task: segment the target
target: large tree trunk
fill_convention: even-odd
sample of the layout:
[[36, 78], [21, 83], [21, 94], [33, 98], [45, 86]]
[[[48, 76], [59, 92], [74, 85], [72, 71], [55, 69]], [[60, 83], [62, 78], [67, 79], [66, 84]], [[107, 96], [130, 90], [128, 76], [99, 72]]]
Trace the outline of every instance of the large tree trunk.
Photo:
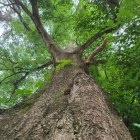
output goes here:
[[[106, 101], [102, 92], [95, 82], [90, 76], [86, 74], [84, 69], [85, 63], [82, 58], [82, 54], [84, 50], [96, 40], [103, 35], [111, 32], [119, 27], [104, 28], [89, 39], [80, 47], [74, 48], [74, 50], [69, 50], [61, 49], [56, 45], [54, 45], [54, 42], [48, 33], [43, 26], [39, 15], [38, 2], [37, 0], [29, 0], [30, 5], [31, 4], [30, 8], [33, 7], [31, 12], [22, 1], [18, 0], [14, 0], [14, 3], [13, 10], [17, 4], [18, 9], [22, 9], [30, 18], [33, 22], [39, 34], [40, 34], [46, 45], [46, 46], [52, 55], [55, 63], [59, 60], [72, 60], [73, 64], [66, 67], [58, 72], [55, 72], [52, 82], [50, 86], [39, 91], [31, 97], [22, 103], [15, 106], [10, 109], [5, 111], [1, 113], [0, 118], [0, 140], [133, 140], [128, 130], [125, 126], [121, 118], [108, 106]], [[104, 48], [107, 42], [106, 38], [102, 45], [95, 49], [87, 59], [86, 63], [90, 62], [92, 58]], [[11, 0], [11, 7], [13, 3]]]
[[[8, 110], [3, 112], [1, 109], [2, 113], [0, 116], [0, 140], [131, 140], [132, 138], [128, 130], [125, 126], [121, 118], [108, 106], [103, 94], [100, 89], [95, 82], [90, 76], [86, 74], [83, 68], [85, 64], [84, 60], [82, 58], [82, 54], [84, 50], [96, 40], [103, 35], [111, 32], [119, 27], [104, 28], [89, 39], [80, 47], [75, 48], [71, 51], [62, 49], [56, 45], [54, 45], [54, 42], [48, 33], [43, 26], [39, 15], [38, 2], [37, 0], [29, 0], [30, 8], [32, 10], [31, 12], [22, 1], [18, 0], [14, 0], [14, 4], [13, 9], [15, 9], [15, 4], [20, 10], [22, 9], [30, 18], [33, 22], [38, 32], [41, 36], [53, 57], [55, 63], [59, 60], [72, 60], [74, 65], [68, 66], [56, 73], [55, 72], [52, 82], [49, 87], [43, 89], [22, 103]], [[90, 62], [93, 57], [104, 48], [107, 42], [107, 39], [105, 39], [104, 43], [92, 52], [88, 58], [86, 62]], [[11, 1], [11, 6], [13, 5], [13, 1]]]
[[53, 78], [52, 83], [47, 90], [42, 90], [43, 94], [38, 97], [31, 98], [22, 104], [12, 108], [12, 109], [3, 113], [0, 117], [0, 139], [3, 140], [132, 140], [128, 130], [125, 126], [121, 118], [108, 106], [103, 94], [101, 90], [96, 83], [90, 76], [85, 73], [83, 69], [78, 67], [72, 66], [66, 66], [65, 68], [55, 73]]

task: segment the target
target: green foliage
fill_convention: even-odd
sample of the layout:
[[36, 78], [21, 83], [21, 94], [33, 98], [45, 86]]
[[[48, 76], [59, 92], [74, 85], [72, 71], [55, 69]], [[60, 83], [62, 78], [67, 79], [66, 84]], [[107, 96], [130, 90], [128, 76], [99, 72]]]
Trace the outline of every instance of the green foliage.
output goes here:
[[28, 95], [32, 94], [32, 90], [24, 90], [18, 89], [16, 93], [20, 95], [24, 95], [22, 94], [27, 95]]
[[73, 61], [71, 60], [58, 60], [57, 63], [58, 63], [55, 70], [57, 71], [55, 72], [58, 72], [66, 66], [74, 64], [73, 63]]

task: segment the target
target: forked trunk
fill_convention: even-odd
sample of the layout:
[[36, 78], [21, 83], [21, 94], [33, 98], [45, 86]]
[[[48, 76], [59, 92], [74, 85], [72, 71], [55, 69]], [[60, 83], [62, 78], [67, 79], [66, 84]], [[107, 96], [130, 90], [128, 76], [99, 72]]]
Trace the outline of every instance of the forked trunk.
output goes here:
[[0, 116], [0, 139], [3, 140], [132, 140], [128, 130], [125, 126], [121, 118], [117, 116], [117, 114], [108, 107], [102, 92], [94, 80], [90, 76], [86, 74], [82, 68], [77, 67], [70, 65], [55, 73], [53, 78], [52, 83], [48, 89], [44, 91], [44, 93], [40, 95], [40, 97], [36, 98], [35, 101], [28, 101], [23, 105], [12, 109], [13, 113], [11, 111], [7, 112]]

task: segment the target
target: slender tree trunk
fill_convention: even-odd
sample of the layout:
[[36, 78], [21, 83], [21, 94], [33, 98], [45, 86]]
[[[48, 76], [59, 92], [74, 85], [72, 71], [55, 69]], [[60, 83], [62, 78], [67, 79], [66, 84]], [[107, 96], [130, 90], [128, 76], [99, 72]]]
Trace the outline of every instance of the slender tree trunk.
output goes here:
[[[53, 78], [52, 83], [47, 90], [39, 91], [41, 96], [37, 97], [31, 98], [22, 104], [11, 109], [0, 115], [0, 139], [3, 140], [132, 140], [128, 130], [125, 126], [121, 118], [113, 111], [108, 106], [102, 92], [94, 80], [90, 76], [85, 73], [83, 69], [78, 67], [72, 66], [66, 66], [65, 68], [55, 73]], [[43, 92], [43, 94], [40, 93]]]

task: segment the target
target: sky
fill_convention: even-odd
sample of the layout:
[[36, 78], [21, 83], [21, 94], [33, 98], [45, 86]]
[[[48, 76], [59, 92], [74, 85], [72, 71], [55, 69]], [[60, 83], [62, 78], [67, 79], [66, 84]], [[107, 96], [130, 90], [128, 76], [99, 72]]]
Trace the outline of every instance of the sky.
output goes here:
[[0, 23], [0, 36], [1, 36], [4, 30], [4, 29]]

